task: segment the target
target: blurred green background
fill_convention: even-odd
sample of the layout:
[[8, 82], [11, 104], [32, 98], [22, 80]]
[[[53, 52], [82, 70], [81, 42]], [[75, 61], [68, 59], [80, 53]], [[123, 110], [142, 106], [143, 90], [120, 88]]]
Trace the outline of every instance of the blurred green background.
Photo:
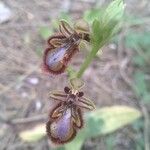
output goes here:
[[[100, 16], [107, 5], [113, 1], [109, 0], [61, 0], [32, 0], [28, 1], [22, 0], [0, 0], [0, 79], [0, 141], [2, 150], [28, 150], [32, 149], [41, 150], [59, 149], [74, 150], [82, 149], [83, 150], [149, 150], [150, 148], [150, 55], [150, 4], [149, 0], [125, 0], [125, 12], [124, 17], [121, 23], [121, 28], [118, 33], [106, 46], [102, 48], [102, 54], [100, 52], [82, 77], [85, 83], [84, 91], [87, 97], [91, 98], [97, 106], [97, 110], [90, 113], [85, 112], [86, 125], [73, 142], [62, 147], [58, 147], [52, 144], [45, 134], [45, 122], [47, 121], [49, 112], [54, 104], [53, 101], [48, 100], [48, 92], [52, 90], [62, 90], [64, 86], [68, 84], [67, 79], [67, 74], [65, 73], [60, 76], [47, 75], [43, 73], [41, 68], [42, 60], [42, 54], [46, 46], [46, 40], [51, 34], [57, 30], [59, 19], [65, 19], [71, 24], [75, 23], [78, 19], [83, 18], [90, 23], [95, 16]], [[86, 48], [82, 48], [80, 52], [72, 59], [71, 64], [75, 69], [79, 69], [85, 57], [91, 48], [86, 44]]]

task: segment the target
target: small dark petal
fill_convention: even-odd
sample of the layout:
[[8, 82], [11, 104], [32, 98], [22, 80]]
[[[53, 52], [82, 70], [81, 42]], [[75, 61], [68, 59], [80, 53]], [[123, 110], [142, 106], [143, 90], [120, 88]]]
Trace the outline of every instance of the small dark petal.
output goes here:
[[81, 97], [85, 94], [83, 92], [79, 92], [78, 95], [78, 97]]
[[67, 95], [68, 93], [69, 95], [70, 89], [69, 87], [65, 87], [64, 90], [64, 91]]
[[63, 35], [59, 33], [55, 33], [54, 35], [48, 38], [47, 42], [49, 47], [55, 47], [55, 45], [53, 45], [52, 40], [57, 39], [62, 39], [63, 40], [67, 38]]
[[58, 113], [61, 108], [62, 110], [63, 106], [61, 103], [59, 103], [50, 111], [49, 116], [51, 120], [59, 118], [57, 117], [59, 116], [55, 116], [54, 113], [55, 112], [56, 113], [57, 112]]
[[[74, 111], [73, 111], [75, 119], [74, 126], [75, 126], [79, 129], [81, 129], [84, 125], [83, 117], [83, 113], [80, 108], [77, 109], [75, 108], [74, 107]], [[76, 109], [76, 110], [75, 111], [75, 109]]]
[[84, 36], [84, 40], [87, 40], [85, 41], [90, 42], [90, 38], [89, 34], [85, 34]]

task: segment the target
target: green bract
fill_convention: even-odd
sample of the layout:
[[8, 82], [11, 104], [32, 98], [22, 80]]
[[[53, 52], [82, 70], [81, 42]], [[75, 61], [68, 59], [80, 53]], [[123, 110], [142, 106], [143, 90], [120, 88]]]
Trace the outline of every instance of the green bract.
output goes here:
[[[118, 29], [118, 27], [122, 19], [124, 11], [124, 6], [125, 6], [122, 0], [115, 0], [107, 7], [101, 15], [96, 10], [95, 17], [94, 16], [94, 12], [92, 15], [94, 19], [91, 20], [95, 20], [92, 23], [91, 39], [91, 43], [92, 49], [89, 53], [83, 64], [82, 64], [78, 73], [77, 72], [77, 77], [80, 78], [93, 59], [96, 55], [99, 50], [111, 39], [115, 32], [116, 33]], [[88, 18], [87, 14], [86, 17], [87, 18]], [[91, 15], [91, 13], [88, 14]], [[90, 19], [90, 16], [89, 17]]]

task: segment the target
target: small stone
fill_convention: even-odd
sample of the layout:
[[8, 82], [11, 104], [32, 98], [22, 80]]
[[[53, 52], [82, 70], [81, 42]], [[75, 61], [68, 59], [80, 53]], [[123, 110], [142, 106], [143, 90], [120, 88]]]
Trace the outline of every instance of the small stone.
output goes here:
[[0, 2], [0, 23], [4, 23], [8, 21], [9, 21], [12, 16], [12, 14], [11, 10], [7, 7], [6, 7], [4, 3]]
[[42, 106], [41, 102], [39, 101], [40, 100], [36, 101], [35, 106], [36, 104], [36, 110], [40, 110]]
[[28, 82], [34, 85], [37, 85], [39, 83], [39, 79], [35, 77], [31, 78], [30, 79], [29, 77]]
[[27, 98], [28, 96], [29, 95], [25, 92], [21, 93], [21, 95], [23, 98]]
[[113, 44], [109, 44], [109, 48], [112, 48], [110, 49], [115, 50], [117, 48], [116, 44], [112, 43]]
[[4, 124], [0, 124], [0, 137], [4, 137], [6, 133], [8, 130], [8, 125]]

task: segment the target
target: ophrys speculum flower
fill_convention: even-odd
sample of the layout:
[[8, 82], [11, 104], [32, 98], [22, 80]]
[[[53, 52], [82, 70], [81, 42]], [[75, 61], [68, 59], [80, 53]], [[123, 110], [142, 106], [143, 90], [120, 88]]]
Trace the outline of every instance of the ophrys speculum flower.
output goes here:
[[92, 101], [85, 97], [84, 98], [84, 93], [79, 89], [83, 86], [82, 82], [81, 85], [78, 80], [80, 79], [72, 79], [71, 82], [71, 88], [67, 87], [64, 88], [64, 92], [60, 91], [58, 91], [50, 92], [49, 97], [55, 100], [59, 101], [59, 102], [53, 109], [50, 113], [49, 120], [46, 125], [47, 133], [52, 142], [56, 143], [57, 144], [63, 144], [68, 142], [72, 140], [76, 135], [77, 131], [83, 127], [83, 109], [93, 110], [95, 107], [95, 106]]
[[90, 41], [89, 36], [89, 29], [85, 22], [77, 24], [76, 24], [73, 29], [67, 22], [63, 21], [61, 21], [59, 28], [59, 33], [55, 34], [48, 39], [48, 48], [45, 50], [43, 60], [43, 67], [46, 72], [55, 74], [59, 74], [63, 72], [64, 72], [68, 62], [77, 51], [79, 51], [79, 45], [81, 40], [85, 40], [89, 42]]

